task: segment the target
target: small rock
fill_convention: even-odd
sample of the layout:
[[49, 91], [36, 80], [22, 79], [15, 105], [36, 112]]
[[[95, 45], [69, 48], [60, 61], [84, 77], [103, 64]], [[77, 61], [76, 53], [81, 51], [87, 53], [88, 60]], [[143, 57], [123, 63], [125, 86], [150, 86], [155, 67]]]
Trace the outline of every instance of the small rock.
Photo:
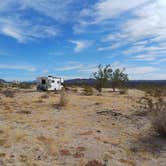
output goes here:
[[73, 157], [76, 158], [80, 158], [84, 157], [84, 153], [79, 152], [75, 152], [77, 153], [73, 154]]
[[70, 156], [71, 154], [71, 152], [70, 151], [66, 149], [62, 149], [61, 151], [60, 149], [60, 154], [63, 156]]
[[85, 166], [105, 166], [103, 164], [96, 160], [91, 160], [93, 161], [89, 161]]
[[86, 132], [78, 134], [81, 135], [90, 135], [94, 133], [92, 131], [88, 131]]
[[41, 156], [40, 155], [36, 158], [39, 160], [41, 160]]
[[85, 151], [87, 149], [84, 147], [77, 147], [76, 150], [79, 151]]

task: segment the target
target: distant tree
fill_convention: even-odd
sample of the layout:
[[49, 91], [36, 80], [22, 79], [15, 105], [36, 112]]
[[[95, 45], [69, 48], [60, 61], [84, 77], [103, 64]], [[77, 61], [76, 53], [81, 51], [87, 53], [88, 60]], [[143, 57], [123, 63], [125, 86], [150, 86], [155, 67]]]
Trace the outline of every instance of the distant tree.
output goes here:
[[129, 78], [128, 80], [128, 75], [124, 73], [125, 69], [119, 70], [121, 69], [116, 69], [116, 70], [112, 72], [111, 79], [111, 80], [113, 91], [115, 91], [115, 88], [124, 88], [125, 87], [127, 82], [128, 82]]
[[97, 87], [96, 87], [99, 92], [102, 92], [102, 88], [106, 86], [107, 82], [111, 79], [112, 71], [111, 67], [110, 65], [102, 66], [101, 63], [98, 67], [98, 71], [94, 73], [93, 74], [93, 75], [97, 82]]

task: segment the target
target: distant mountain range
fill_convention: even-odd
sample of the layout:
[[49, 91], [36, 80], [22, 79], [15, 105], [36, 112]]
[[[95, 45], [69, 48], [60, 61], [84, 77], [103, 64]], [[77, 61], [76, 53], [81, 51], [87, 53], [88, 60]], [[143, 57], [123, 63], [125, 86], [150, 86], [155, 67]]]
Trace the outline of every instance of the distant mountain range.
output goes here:
[[2, 84], [6, 83], [6, 81], [2, 79], [0, 79], [0, 84]]
[[[166, 85], [166, 80], [131, 80], [126, 84], [130, 87], [135, 87], [143, 84], [154, 85]], [[70, 85], [81, 85], [85, 84], [90, 85], [94, 85], [95, 81], [95, 79], [73, 79], [71, 80], [67, 80], [66, 79], [65, 84]], [[111, 85], [111, 80], [108, 84], [108, 87], [112, 86]]]
[[[130, 87], [135, 87], [143, 84], [154, 85], [166, 85], [166, 80], [131, 80], [126, 84]], [[66, 80], [65, 79], [64, 84], [69, 85], [85, 85], [83, 84], [90, 85], [94, 85], [95, 83], [95, 79], [91, 78], [89, 79], [76, 79]], [[0, 84], [8, 83], [10, 83], [2, 79], [0, 79]], [[23, 83], [31, 83], [35, 84], [36, 83], [35, 79], [34, 81], [28, 81]], [[111, 87], [111, 80], [108, 84], [108, 87]]]

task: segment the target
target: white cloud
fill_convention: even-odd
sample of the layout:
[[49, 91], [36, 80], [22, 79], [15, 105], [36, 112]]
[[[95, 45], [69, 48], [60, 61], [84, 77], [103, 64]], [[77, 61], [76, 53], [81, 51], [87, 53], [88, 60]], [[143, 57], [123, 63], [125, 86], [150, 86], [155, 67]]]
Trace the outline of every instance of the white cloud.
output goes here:
[[46, 38], [55, 36], [58, 34], [58, 30], [53, 26], [49, 26], [36, 23], [33, 23], [29, 21], [24, 20], [19, 17], [16, 18], [14, 17], [1, 18], [0, 16], [0, 33], [13, 38], [17, 39], [20, 43], [24, 43], [30, 40], [34, 40], [40, 38]]
[[96, 50], [101, 51], [113, 50], [118, 48], [123, 44], [119, 43], [114, 43], [116, 44], [111, 44], [113, 45], [105, 47], [101, 47]]
[[80, 73], [86, 73], [90, 75], [91, 74], [97, 70], [97, 65], [95, 64], [85, 64], [75, 61], [69, 61], [66, 66], [60, 68], [56, 68], [55, 71], [71, 71], [73, 70]]
[[125, 12], [130, 11], [134, 11], [132, 10], [138, 9], [143, 6], [150, 2], [155, 1], [153, 0], [141, 0], [137, 1], [131, 0], [124, 0], [126, 1], [118, 0], [115, 1], [111, 0], [99, 0], [95, 5], [90, 8], [84, 9], [82, 10], [81, 15], [80, 13], [81, 18], [91, 18], [91, 23], [88, 24], [93, 24], [97, 23], [114, 18], [116, 18]]
[[24, 70], [32, 72], [37, 70], [36, 69], [36, 68], [32, 66], [28, 66], [18, 65], [4, 64], [0, 64], [0, 69], [14, 70]]
[[108, 19], [119, 16], [121, 14], [124, 12], [140, 7], [140, 6], [145, 4], [146, 3], [150, 1], [151, 0], [124, 0], [126, 1], [118, 0], [114, 1], [110, 0], [103, 0], [105, 1], [100, 1], [96, 4], [94, 9], [96, 17], [97, 20], [100, 21]]
[[68, 6], [72, 4], [73, 0], [63, 0], [63, 4], [61, 0], [20, 0], [22, 1], [14, 0], [6, 0], [2, 2], [1, 1], [0, 11], [3, 12], [12, 12], [12, 14], [15, 14], [17, 12], [25, 11], [29, 9], [32, 9], [37, 12], [45, 16], [51, 17], [52, 18], [56, 20], [61, 20], [61, 21], [66, 19], [68, 15], [69, 9], [68, 11]]
[[153, 72], [157, 70], [155, 67], [147, 66], [140, 66], [138, 67], [130, 67], [126, 69], [126, 72], [133, 75], [134, 74], [145, 74]]
[[149, 61], [155, 60], [155, 55], [150, 55], [152, 54], [148, 55], [138, 55], [134, 58], [138, 60]]
[[76, 53], [80, 52], [85, 49], [89, 47], [90, 46], [90, 42], [89, 41], [77, 40], [71, 40], [70, 42], [74, 44], [75, 44], [75, 46], [74, 50]]
[[27, 9], [31, 8], [36, 11], [37, 11], [42, 14], [52, 18], [56, 20], [61, 20], [59, 21], [66, 20], [69, 13], [68, 6], [72, 4], [73, 1], [71, 0], [63, 0], [63, 3], [62, 0], [22, 0], [22, 1], [21, 5], [20, 5], [22, 9]]
[[163, 0], [154, 0], [153, 3], [147, 4], [149, 5], [144, 6], [140, 9], [139, 10], [135, 10], [134, 13], [136, 16], [136, 18], [132, 19], [129, 20], [124, 26], [124, 33], [127, 33], [131, 39], [136, 39], [134, 40], [142, 39], [146, 37], [151, 37], [155, 39], [157, 36], [157, 39], [166, 39], [166, 31], [165, 33], [166, 24], [164, 20], [166, 19], [166, 2], [165, 4]]
[[[132, 18], [128, 18], [127, 21], [123, 22], [123, 23], [120, 28], [121, 28], [120, 32], [115, 33], [110, 35], [108, 35], [106, 39], [110, 41], [120, 41], [122, 42], [124, 40], [129, 43], [135, 42], [143, 40], [148, 39], [149, 43], [159, 42], [163, 42], [166, 41], [166, 30], [165, 32], [166, 26], [166, 22], [164, 21], [166, 18], [166, 4], [164, 0], [155, 0], [151, 1], [148, 1], [152, 3], [146, 3], [146, 5], [140, 6], [139, 9], [133, 9], [132, 14], [136, 17]], [[147, 41], [142, 41], [141, 45], [146, 44]], [[127, 3], [126, 1], [120, 6], [122, 6]]]
[[[124, 0], [126, 1], [118, 0], [115, 1], [111, 0], [102, 0], [104, 1], [99, 1], [92, 7], [88, 9], [82, 11], [82, 15], [81, 16], [82, 20], [78, 22], [86, 22], [83, 27], [80, 23], [80, 29], [89, 26], [94, 25], [106, 27], [106, 26], [110, 27], [110, 34], [108, 33], [102, 37], [101, 42], [97, 50], [99, 51], [118, 50], [122, 48], [120, 53], [130, 56], [136, 60], [142, 60], [151, 61], [165, 57], [166, 53], [166, 30], [165, 32], [166, 26], [166, 0], [141, 0], [137, 1], [131, 0]], [[86, 21], [88, 17], [92, 21]], [[78, 26], [77, 24], [77, 29], [79, 29]], [[112, 22], [116, 24], [112, 24]]]
[[57, 71], [64, 71], [77, 70], [82, 68], [84, 66], [81, 64], [75, 64], [77, 65], [67, 66], [60, 68], [54, 69]]
[[[30, 40], [32, 40], [40, 38], [47, 38], [57, 36], [60, 32], [59, 28], [54, 25], [58, 25], [57, 22], [61, 22], [68, 21], [68, 17], [70, 11], [69, 6], [72, 4], [73, 0], [64, 0], [62, 4], [62, 0], [20, 0], [22, 1], [14, 0], [6, 0], [2, 2], [1, 1], [0, 10], [0, 34], [1, 34], [17, 39], [19, 42], [24, 43]], [[30, 9], [34, 12], [36, 13], [35, 17], [29, 18], [26, 14]]]
[[151, 63], [153, 64], [157, 64], [166, 63], [166, 58], [162, 58], [153, 62]]

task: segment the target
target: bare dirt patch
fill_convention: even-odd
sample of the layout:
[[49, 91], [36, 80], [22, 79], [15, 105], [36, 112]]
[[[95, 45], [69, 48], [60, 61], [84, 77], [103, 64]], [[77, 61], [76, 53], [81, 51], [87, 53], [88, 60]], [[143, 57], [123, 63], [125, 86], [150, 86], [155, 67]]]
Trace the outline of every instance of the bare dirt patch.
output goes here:
[[10, 97], [0, 94], [0, 165], [17, 165], [56, 166], [110, 166], [132, 166], [149, 165], [154, 166], [158, 165], [165, 166], [166, 160], [166, 147], [165, 149], [166, 140], [155, 135], [151, 128], [151, 124], [147, 117], [147, 114], [138, 109], [138, 105], [137, 100], [143, 96], [144, 92], [136, 90], [131, 90], [126, 94], [113, 93], [111, 90], [107, 89], [99, 96], [95, 93], [91, 94], [91, 96], [84, 95], [82, 88], [77, 88], [77, 90], [72, 90], [68, 89], [67, 94], [68, 104], [62, 107], [52, 107], [59, 103], [60, 93], [37, 92], [32, 90], [20, 90]]

